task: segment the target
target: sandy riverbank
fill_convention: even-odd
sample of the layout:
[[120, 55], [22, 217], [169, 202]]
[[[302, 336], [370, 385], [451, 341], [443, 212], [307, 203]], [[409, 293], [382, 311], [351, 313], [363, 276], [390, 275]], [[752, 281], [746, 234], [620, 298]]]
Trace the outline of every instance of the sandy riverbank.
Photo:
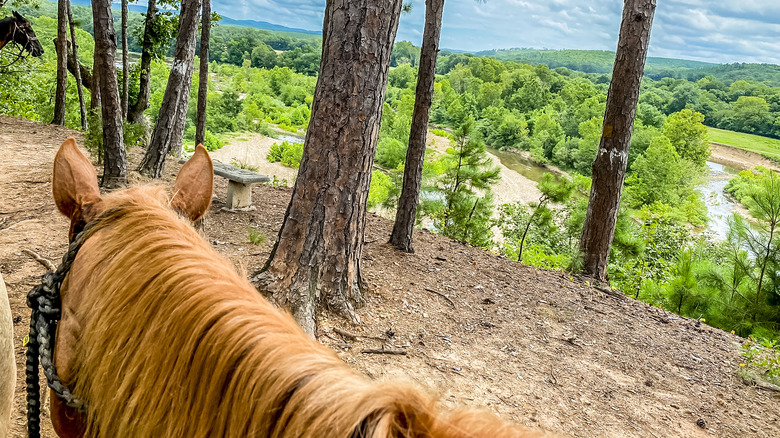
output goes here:
[[[281, 140], [254, 133], [247, 133], [233, 139], [219, 150], [210, 153], [213, 159], [229, 164], [234, 160], [257, 167], [259, 173], [272, 177], [276, 176], [278, 180], [286, 180], [288, 186], [292, 186], [297, 174], [297, 169], [286, 167], [278, 163], [269, 163], [266, 157], [272, 145]], [[502, 165], [499, 159], [492, 154], [488, 154], [495, 165], [501, 168], [501, 181], [493, 188], [496, 204], [520, 202], [526, 203], [538, 200], [541, 194], [537, 188], [535, 182]], [[429, 134], [429, 147], [439, 153], [445, 153], [450, 141], [446, 138]]]

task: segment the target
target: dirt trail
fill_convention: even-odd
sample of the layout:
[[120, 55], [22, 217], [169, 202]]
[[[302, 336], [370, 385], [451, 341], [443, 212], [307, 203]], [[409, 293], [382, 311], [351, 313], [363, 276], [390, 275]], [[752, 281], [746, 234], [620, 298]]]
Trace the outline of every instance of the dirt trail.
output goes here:
[[[331, 315], [322, 315], [318, 340], [334, 349], [349, 364], [372, 378], [409, 378], [441, 395], [444, 405], [481, 405], [509, 420], [575, 437], [780, 437], [780, 394], [747, 385], [738, 376], [740, 338], [691, 319], [682, 318], [610, 291], [591, 288], [584, 280], [562, 273], [541, 271], [424, 231], [415, 233], [415, 254], [398, 253], [386, 243], [392, 223], [370, 214], [367, 224], [363, 260], [368, 305], [358, 311], [363, 325], [353, 325]], [[19, 371], [11, 437], [24, 437], [23, 353], [21, 343], [29, 322], [24, 297], [43, 272], [43, 268], [20, 250], [28, 248], [51, 260], [58, 261], [65, 249], [67, 222], [56, 211], [50, 198], [50, 171], [56, 146], [72, 131], [0, 116], [0, 269], [7, 282], [13, 311]], [[266, 261], [291, 195], [291, 189], [256, 186], [253, 197], [258, 211], [243, 213], [223, 212], [226, 182], [217, 177], [214, 203], [205, 222], [205, 234], [215, 248], [245, 272], [252, 272]], [[361, 354], [364, 348], [406, 348], [407, 356]], [[260, 246], [249, 243], [247, 233], [250, 226], [268, 237]], [[162, 181], [169, 185], [179, 165], [169, 162]], [[130, 151], [131, 169], [140, 160], [140, 151]], [[334, 328], [357, 334], [357, 339], [341, 336]], [[49, 425], [45, 423], [43, 437], [54, 438]], [[133, 181], [144, 181], [134, 173]]]

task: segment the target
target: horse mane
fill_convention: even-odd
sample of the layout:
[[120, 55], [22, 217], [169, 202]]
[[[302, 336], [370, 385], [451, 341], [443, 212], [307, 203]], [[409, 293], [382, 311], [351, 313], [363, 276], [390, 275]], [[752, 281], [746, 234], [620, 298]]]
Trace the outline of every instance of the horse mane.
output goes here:
[[84, 323], [76, 349], [74, 393], [88, 403], [85, 419], [86, 437], [330, 437], [343, 438], [416, 437], [489, 438], [541, 436], [504, 423], [490, 413], [470, 410], [441, 415], [434, 399], [408, 384], [372, 381], [347, 366], [337, 355], [303, 333], [288, 314], [278, 311], [183, 219], [170, 209], [163, 188], [140, 187], [104, 196], [105, 212], [82, 248], [72, 268], [85, 274], [85, 284], [72, 284], [68, 276], [62, 288], [86, 288], [77, 312]]

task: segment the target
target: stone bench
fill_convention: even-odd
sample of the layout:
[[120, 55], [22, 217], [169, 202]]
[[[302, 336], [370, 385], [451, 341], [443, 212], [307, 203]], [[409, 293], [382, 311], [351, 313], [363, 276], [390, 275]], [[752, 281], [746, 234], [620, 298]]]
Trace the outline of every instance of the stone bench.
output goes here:
[[[252, 208], [251, 189], [252, 184], [271, 181], [268, 177], [249, 170], [222, 163], [218, 161], [213, 161], [214, 174], [228, 179], [228, 186], [227, 193], [226, 208], [231, 210], [240, 209], [248, 209]], [[181, 164], [187, 160], [180, 160]]]

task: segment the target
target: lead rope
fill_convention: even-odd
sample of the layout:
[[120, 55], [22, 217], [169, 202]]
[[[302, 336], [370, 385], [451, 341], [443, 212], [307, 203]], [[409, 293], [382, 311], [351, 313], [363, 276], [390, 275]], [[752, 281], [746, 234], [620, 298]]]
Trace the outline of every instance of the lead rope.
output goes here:
[[70, 407], [82, 412], [86, 409], [85, 403], [74, 396], [58, 377], [53, 360], [54, 342], [57, 324], [61, 317], [60, 287], [83, 243], [89, 235], [88, 230], [92, 228], [93, 222], [77, 235], [69, 247], [56, 271], [44, 274], [41, 283], [33, 288], [27, 295], [27, 305], [32, 309], [30, 323], [29, 341], [27, 346], [26, 363], [27, 412], [29, 438], [40, 438], [40, 398], [39, 365], [42, 367], [50, 388]]

